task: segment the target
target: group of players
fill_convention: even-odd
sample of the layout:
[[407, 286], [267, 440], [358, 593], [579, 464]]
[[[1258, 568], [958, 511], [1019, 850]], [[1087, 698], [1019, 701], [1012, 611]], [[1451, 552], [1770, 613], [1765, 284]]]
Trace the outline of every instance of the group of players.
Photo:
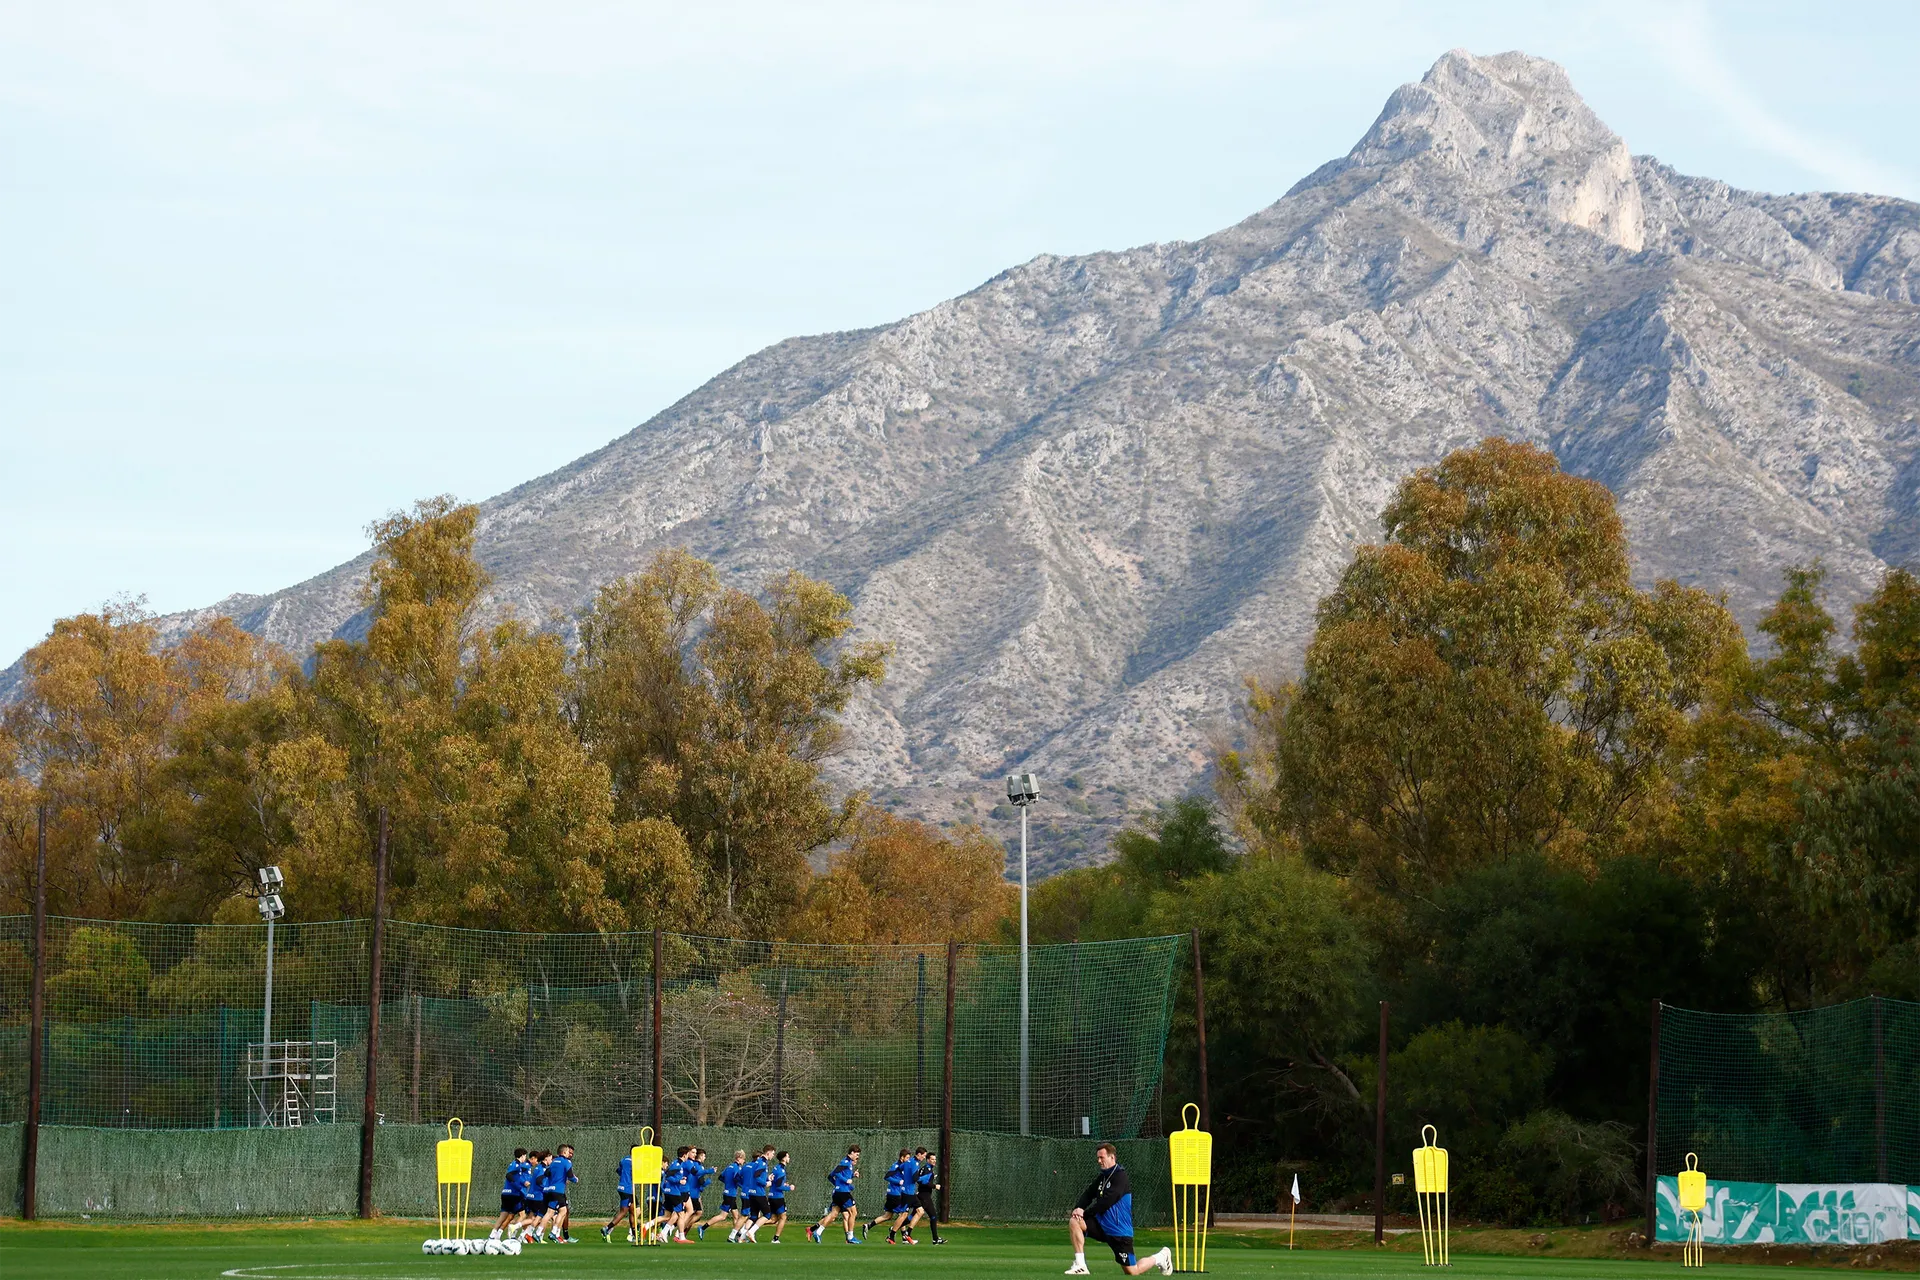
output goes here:
[[[761, 1229], [770, 1228], [770, 1243], [779, 1244], [788, 1219], [789, 1154], [768, 1144], [750, 1159], [747, 1150], [736, 1150], [732, 1163], [718, 1169], [708, 1166], [705, 1149], [683, 1145], [661, 1169], [657, 1213], [643, 1223], [638, 1215], [631, 1155], [621, 1158], [615, 1171], [620, 1208], [600, 1233], [611, 1244], [614, 1231], [625, 1223], [628, 1242], [662, 1244], [704, 1239], [708, 1228], [727, 1223], [730, 1243], [758, 1243]], [[527, 1243], [573, 1243], [566, 1188], [579, 1180], [572, 1170], [573, 1147], [562, 1143], [555, 1152], [516, 1149], [502, 1185], [501, 1213], [489, 1238], [512, 1238]], [[887, 1243], [915, 1244], [914, 1228], [926, 1221], [934, 1245], [946, 1243], [939, 1233], [935, 1194], [939, 1190], [937, 1157], [923, 1148], [901, 1148], [897, 1161], [886, 1172], [885, 1211], [865, 1223], [866, 1235], [883, 1222], [889, 1223]], [[858, 1215], [854, 1186], [859, 1173], [860, 1147], [854, 1144], [827, 1174], [831, 1199], [821, 1219], [806, 1231], [809, 1241], [820, 1244], [830, 1226], [838, 1221], [849, 1244], [865, 1243], [856, 1230]], [[717, 1212], [702, 1220], [704, 1193], [717, 1175], [723, 1193]]]

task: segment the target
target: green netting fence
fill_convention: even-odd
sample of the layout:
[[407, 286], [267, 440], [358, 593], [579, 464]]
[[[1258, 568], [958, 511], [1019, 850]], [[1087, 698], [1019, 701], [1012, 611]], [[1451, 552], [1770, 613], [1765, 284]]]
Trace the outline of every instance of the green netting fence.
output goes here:
[[[102, 1219], [344, 1217], [356, 1213], [359, 1129], [339, 1123], [292, 1129], [134, 1130], [43, 1125], [37, 1201], [41, 1216]], [[952, 1217], [961, 1221], [1039, 1221], [1062, 1219], [1094, 1174], [1093, 1141], [956, 1132], [949, 1178]], [[792, 1152], [790, 1209], [795, 1222], [817, 1218], [828, 1198], [826, 1171], [852, 1141], [863, 1145], [868, 1170], [857, 1190], [863, 1210], [880, 1208], [879, 1174], [900, 1146], [936, 1145], [933, 1129], [784, 1131], [687, 1126], [668, 1130], [669, 1143], [703, 1145], [717, 1164], [736, 1150], [770, 1142]], [[474, 1216], [491, 1221], [500, 1177], [513, 1147], [554, 1148], [564, 1141], [574, 1143], [580, 1183], [571, 1196], [580, 1231], [610, 1215], [616, 1204], [614, 1165], [636, 1139], [632, 1128], [479, 1126], [466, 1130], [475, 1145]], [[435, 1211], [434, 1144], [445, 1132], [434, 1125], [384, 1125], [376, 1143], [374, 1201], [382, 1215], [431, 1219]], [[1167, 1145], [1162, 1138], [1117, 1143], [1133, 1178], [1137, 1220], [1146, 1227], [1165, 1226], [1171, 1213]], [[21, 1125], [0, 1125], [0, 1194], [17, 1212]]]
[[1877, 997], [1812, 1010], [1748, 1015], [1715, 1014], [1662, 1006], [1659, 1029], [1658, 1157], [1663, 1169], [1677, 1166], [1687, 1152], [1695, 1152], [1712, 1179], [1764, 1183], [1920, 1183], [1920, 1004]]
[[[275, 929], [271, 1048], [262, 1050], [266, 927], [109, 922], [56, 918], [49, 921], [42, 1124], [128, 1129], [357, 1125], [365, 1082], [369, 922], [286, 924]], [[943, 1093], [948, 959], [945, 946], [821, 946], [661, 934], [661, 1113], [664, 1125], [839, 1130], [925, 1129], [938, 1123]], [[387, 1125], [426, 1124], [455, 1114], [476, 1127], [634, 1125], [653, 1116], [653, 934], [517, 934], [390, 923], [383, 946], [378, 1108]], [[1183, 937], [1033, 947], [1031, 954], [1031, 1131], [1037, 1136], [1130, 1138], [1140, 1133], [1156, 1103]], [[1013, 946], [965, 944], [954, 969], [953, 1128], [978, 1133], [1018, 1132], [1018, 950]], [[25, 1116], [30, 920], [0, 916], [0, 1123]]]

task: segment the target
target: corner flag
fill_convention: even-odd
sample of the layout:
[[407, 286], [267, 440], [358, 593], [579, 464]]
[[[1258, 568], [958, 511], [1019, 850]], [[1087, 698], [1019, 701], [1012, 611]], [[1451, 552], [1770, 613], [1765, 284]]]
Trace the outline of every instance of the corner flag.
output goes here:
[[1297, 1173], [1294, 1177], [1291, 1192], [1291, 1196], [1292, 1202], [1296, 1205], [1302, 1201], [1299, 1179]]

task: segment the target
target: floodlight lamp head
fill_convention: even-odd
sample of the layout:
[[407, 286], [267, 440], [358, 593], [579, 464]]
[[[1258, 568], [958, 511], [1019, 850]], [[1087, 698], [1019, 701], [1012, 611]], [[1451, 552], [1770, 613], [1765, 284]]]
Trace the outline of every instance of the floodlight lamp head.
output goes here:
[[1009, 802], [1018, 807], [1024, 807], [1033, 803], [1039, 798], [1039, 794], [1036, 777], [1030, 772], [1007, 775], [1007, 791]]
[[274, 893], [280, 890], [284, 883], [284, 878], [280, 868], [276, 866], [263, 866], [257, 869], [257, 876], [263, 892]]
[[270, 922], [281, 918], [284, 914], [284, 902], [278, 894], [268, 894], [259, 898], [257, 904], [259, 912], [263, 920]]

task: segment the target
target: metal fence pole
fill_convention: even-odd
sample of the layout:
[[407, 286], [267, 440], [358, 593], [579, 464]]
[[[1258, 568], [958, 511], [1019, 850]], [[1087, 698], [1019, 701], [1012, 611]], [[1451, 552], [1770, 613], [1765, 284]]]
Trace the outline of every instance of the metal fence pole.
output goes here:
[[1646, 1173], [1645, 1190], [1645, 1246], [1650, 1249], [1655, 1242], [1656, 1226], [1658, 1147], [1658, 1100], [1659, 1086], [1661, 1001], [1656, 998], [1651, 1001]]
[[1374, 1237], [1376, 1245], [1384, 1244], [1386, 1181], [1386, 1161], [1388, 1076], [1389, 1002], [1382, 1000], [1379, 1005], [1379, 1025], [1376, 1069], [1375, 1130], [1376, 1151]]
[[783, 1087], [784, 1055], [784, 1040], [788, 994], [788, 974], [783, 966], [781, 973], [781, 982], [777, 1005], [774, 1067], [773, 1072], [773, 1126], [780, 1129], [784, 1124]]
[[959, 943], [950, 941], [947, 946], [943, 1069], [942, 1076], [943, 1093], [939, 1139], [941, 1172], [939, 1200], [940, 1220], [944, 1222], [951, 1220], [951, 1191], [955, 1174], [953, 1158], [953, 1073], [955, 1038], [955, 992]]
[[923, 951], [916, 956], [916, 991], [915, 998], [916, 1034], [914, 1124], [919, 1127], [925, 1123], [924, 1077], [926, 957]]
[[28, 1101], [23, 1138], [22, 1165], [23, 1219], [34, 1220], [37, 1212], [37, 1174], [40, 1118], [42, 1102], [44, 1045], [44, 992], [46, 961], [46, 804], [42, 800], [37, 811], [36, 846], [33, 909], [33, 962], [31, 978], [28, 1049], [29, 1064]]
[[378, 832], [375, 850], [375, 876], [372, 926], [370, 943], [366, 1063], [359, 1175], [359, 1216], [365, 1220], [374, 1217], [373, 1178], [375, 1131], [378, 1122], [377, 1103], [382, 946], [386, 908], [386, 889], [389, 835], [387, 811], [383, 805], [378, 814]]
[[661, 972], [663, 953], [663, 934], [657, 927], [653, 932], [652, 942], [652, 1125], [654, 1132], [653, 1142], [664, 1147], [662, 1091], [663, 1076], [662, 1031], [662, 985]]
[[1882, 1183], [1888, 1182], [1885, 1112], [1885, 1075], [1883, 1029], [1883, 1000], [1876, 993], [1872, 996], [1873, 1020], [1875, 1101], [1875, 1124], [1877, 1180]]

